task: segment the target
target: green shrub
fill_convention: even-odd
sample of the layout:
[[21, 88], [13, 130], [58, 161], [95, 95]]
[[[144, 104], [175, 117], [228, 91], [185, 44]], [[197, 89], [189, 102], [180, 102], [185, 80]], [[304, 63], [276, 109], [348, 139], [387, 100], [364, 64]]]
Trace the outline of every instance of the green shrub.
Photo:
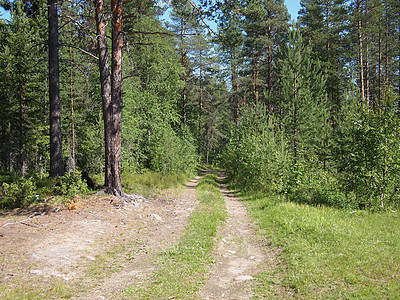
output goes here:
[[81, 172], [79, 171], [75, 171], [60, 177], [58, 177], [54, 188], [54, 192], [59, 195], [65, 195], [71, 197], [75, 195], [76, 194], [83, 194], [88, 193], [88, 188], [86, 183], [81, 177]]
[[10, 183], [16, 180], [16, 178], [11, 175], [11, 174], [3, 172], [0, 172], [0, 186], [4, 183]]
[[14, 182], [9, 184], [7, 183], [3, 183], [3, 191], [4, 195], [2, 198], [1, 205], [5, 208], [11, 208], [27, 206], [35, 200], [36, 188], [35, 184], [31, 178], [27, 179], [22, 178]]
[[275, 131], [275, 125], [272, 120], [272, 118], [268, 119], [251, 110], [241, 112], [243, 113], [240, 125], [233, 129], [231, 134], [231, 138], [222, 155], [222, 164], [225, 169], [228, 180], [237, 188], [248, 191], [272, 191], [283, 192], [283, 182], [287, 175], [290, 164], [286, 143], [282, 134]]
[[163, 127], [158, 129], [154, 134], [154, 137], [150, 146], [151, 158], [151, 170], [167, 174], [193, 173], [197, 164], [196, 159], [197, 158], [193, 138], [188, 130], [184, 128], [181, 134], [179, 135], [173, 131], [171, 127]]

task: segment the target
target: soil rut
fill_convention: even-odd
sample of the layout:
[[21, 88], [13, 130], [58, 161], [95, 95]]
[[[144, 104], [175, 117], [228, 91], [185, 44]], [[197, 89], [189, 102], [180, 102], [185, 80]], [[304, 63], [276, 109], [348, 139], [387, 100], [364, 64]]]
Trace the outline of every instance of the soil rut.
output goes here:
[[[63, 207], [46, 206], [25, 211], [16, 211], [9, 213], [3, 213], [0, 217], [0, 299], [2, 296], [1, 287], [17, 288], [29, 281], [29, 291], [50, 289], [55, 282], [62, 282], [66, 285], [79, 286], [73, 293], [73, 299], [123, 299], [123, 290], [130, 285], [139, 286], [147, 282], [155, 270], [154, 260], [158, 252], [168, 248], [176, 243], [187, 223], [189, 216], [198, 204], [195, 188], [200, 176], [188, 183], [183, 191], [170, 191], [153, 199], [144, 199], [138, 206], [128, 205], [121, 209], [118, 202], [115, 198], [106, 197], [81, 201], [77, 210], [70, 211]], [[274, 256], [257, 238], [244, 206], [223, 184], [223, 174], [219, 174], [220, 189], [224, 196], [229, 217], [226, 223], [220, 228], [214, 253], [216, 263], [211, 266], [209, 279], [198, 294], [193, 296], [199, 299], [249, 299], [252, 294], [253, 276], [275, 262]], [[47, 213], [35, 218], [27, 218], [27, 216], [37, 215], [43, 211]]]
[[253, 294], [252, 290], [254, 282], [254, 276], [267, 267], [267, 264], [274, 264], [274, 254], [268, 253], [266, 248], [257, 237], [255, 231], [254, 226], [251, 222], [247, 213], [247, 209], [241, 201], [235, 197], [233, 193], [228, 189], [224, 183], [224, 179], [223, 174], [219, 174], [218, 180], [221, 191], [224, 196], [226, 207], [229, 217], [224, 227], [220, 229], [218, 234], [217, 243], [214, 255], [216, 262], [211, 271], [210, 277], [200, 292], [200, 297], [204, 299], [250, 299]]

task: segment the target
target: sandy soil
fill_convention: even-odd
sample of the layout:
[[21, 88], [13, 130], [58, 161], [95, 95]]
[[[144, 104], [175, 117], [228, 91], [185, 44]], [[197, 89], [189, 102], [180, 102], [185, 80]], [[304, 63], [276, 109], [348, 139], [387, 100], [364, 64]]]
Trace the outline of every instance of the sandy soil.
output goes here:
[[234, 194], [227, 188], [224, 182], [223, 174], [220, 174], [218, 179], [220, 188], [223, 194], [229, 216], [226, 225], [219, 230], [216, 248], [214, 252], [216, 263], [212, 269], [209, 279], [200, 292], [201, 299], [250, 299], [253, 294], [254, 276], [267, 268], [276, 268], [277, 264], [276, 260], [276, 254], [272, 252], [268, 246], [257, 237], [255, 229], [248, 216], [246, 207], [239, 199], [235, 198]]
[[[118, 200], [111, 197], [99, 197], [90, 200], [78, 199], [74, 210], [70, 210], [64, 205], [47, 204], [0, 214], [0, 285], [7, 285], [11, 289], [26, 281], [33, 287], [50, 285], [56, 280], [81, 286], [81, 290], [74, 295], [74, 299], [99, 299], [122, 298], [121, 293], [127, 285], [141, 285], [155, 270], [154, 257], [159, 251], [173, 245], [179, 237], [197, 203], [195, 187], [200, 177], [198, 177], [188, 183], [183, 191], [171, 190], [151, 199], [139, 198], [136, 205], [129, 204], [121, 208]], [[265, 268], [270, 268], [276, 265], [275, 256], [264, 243], [258, 240], [245, 208], [221, 182], [221, 189], [224, 195], [229, 216], [227, 223], [220, 229], [214, 254], [217, 262], [211, 267], [209, 280], [198, 294], [199, 299], [248, 299], [252, 296], [251, 289], [254, 275]], [[113, 257], [111, 261], [104, 261], [105, 257]], [[97, 269], [98, 265], [108, 267]]]

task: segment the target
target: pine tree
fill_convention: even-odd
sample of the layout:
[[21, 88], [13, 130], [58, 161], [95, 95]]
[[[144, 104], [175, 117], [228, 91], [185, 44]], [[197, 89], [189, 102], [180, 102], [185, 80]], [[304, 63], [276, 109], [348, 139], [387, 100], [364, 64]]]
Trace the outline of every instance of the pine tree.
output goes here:
[[237, 125], [239, 121], [239, 108], [245, 104], [245, 98], [240, 99], [240, 82], [239, 73], [241, 68], [240, 55], [243, 46], [244, 38], [242, 28], [243, 17], [241, 1], [224, 1], [222, 2], [217, 2], [211, 9], [212, 14], [216, 15], [218, 19], [218, 35], [216, 39], [219, 46], [219, 50], [223, 56], [223, 59], [229, 67], [231, 92], [231, 105], [233, 109], [233, 120]]
[[111, 2], [112, 16], [112, 52], [111, 73], [109, 68], [108, 57], [107, 40], [105, 28], [104, 5], [103, 0], [95, 0], [96, 10], [96, 20], [98, 36], [99, 64], [102, 91], [105, 143], [106, 162], [105, 171], [105, 189], [107, 193], [113, 194], [119, 196], [123, 196], [123, 191], [121, 181], [121, 150], [122, 111], [122, 48], [123, 44], [122, 31], [122, 1], [114, 0]]
[[46, 149], [49, 143], [44, 139], [49, 136], [45, 129], [45, 119], [49, 119], [45, 115], [47, 106], [44, 99], [46, 84], [42, 84], [46, 81], [44, 76], [46, 72], [40, 56], [43, 52], [42, 46], [36, 41], [40, 39], [40, 33], [37, 29], [37, 23], [26, 16], [21, 2], [17, 2], [13, 8], [11, 21], [4, 28], [2, 39], [2, 51], [0, 56], [1, 68], [1, 78], [0, 82], [1, 96], [1, 107], [2, 113], [0, 117], [1, 127], [1, 168], [10, 172], [16, 172], [23, 176], [45, 164], [46, 158]]
[[282, 124], [288, 140], [295, 165], [301, 159], [312, 160], [312, 156], [320, 154], [323, 143], [321, 135], [322, 129], [326, 124], [325, 116], [326, 104], [326, 96], [325, 91], [326, 77], [324, 76], [319, 62], [311, 57], [312, 51], [310, 46], [305, 46], [303, 42], [301, 34], [298, 30], [292, 30], [289, 34], [289, 40], [285, 48], [281, 48], [281, 56], [277, 66], [280, 78], [279, 85], [282, 92], [281, 97]]
[[59, 54], [58, 31], [58, 23], [57, 0], [48, 0], [48, 17], [49, 31], [48, 42], [49, 52], [48, 56], [49, 64], [49, 89], [50, 111], [50, 177], [64, 176], [64, 169], [62, 148], [61, 127], [61, 107], [60, 98], [59, 75]]
[[178, 37], [178, 46], [181, 57], [181, 63], [183, 68], [182, 79], [185, 84], [182, 91], [182, 123], [186, 124], [188, 120], [188, 103], [190, 102], [188, 98], [188, 82], [191, 76], [189, 68], [189, 54], [190, 48], [188, 38], [188, 36], [192, 35], [199, 31], [200, 29], [198, 22], [197, 12], [188, 1], [176, 0], [178, 1], [172, 1], [172, 9], [171, 18], [173, 22], [170, 27], [171, 27], [172, 31], [176, 33]]
[[251, 97], [256, 105], [258, 101], [265, 104], [268, 110], [272, 112], [274, 104], [271, 101], [274, 96], [275, 85], [277, 80], [274, 74], [273, 64], [276, 56], [278, 47], [283, 44], [289, 27], [288, 23], [289, 17], [287, 10], [282, 1], [265, 1], [251, 0], [246, 3], [244, 11], [245, 20], [243, 22], [243, 28], [246, 34], [244, 45], [243, 54], [247, 65], [252, 67], [244, 72], [251, 77]]
[[327, 82], [327, 86], [328, 100], [331, 124], [335, 127], [338, 114], [340, 111], [346, 84], [344, 74], [345, 60], [342, 54], [346, 54], [346, 45], [348, 45], [346, 38], [346, 26], [348, 18], [348, 8], [345, 0], [301, 0], [301, 9], [299, 12], [299, 23], [306, 42], [310, 42], [313, 49], [313, 57], [321, 61], [322, 65], [328, 77]]

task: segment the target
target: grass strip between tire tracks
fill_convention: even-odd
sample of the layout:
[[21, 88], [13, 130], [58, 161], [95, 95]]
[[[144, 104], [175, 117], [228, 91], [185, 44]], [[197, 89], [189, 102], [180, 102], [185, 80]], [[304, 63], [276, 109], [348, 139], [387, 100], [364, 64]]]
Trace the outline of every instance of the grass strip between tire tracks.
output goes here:
[[135, 299], [165, 299], [169, 298], [182, 299], [186, 299], [195, 298], [196, 294], [207, 278], [208, 270], [208, 266], [214, 262], [211, 253], [214, 246], [215, 237], [220, 223], [226, 219], [227, 215], [224, 200], [217, 183], [217, 176], [214, 174], [206, 174], [199, 182], [196, 188], [197, 196], [200, 202], [197, 208], [191, 215], [187, 226], [183, 235], [176, 246], [161, 253], [158, 258], [158, 269], [152, 277], [150, 282], [145, 283], [141, 286], [129, 286], [123, 291], [123, 296]]

